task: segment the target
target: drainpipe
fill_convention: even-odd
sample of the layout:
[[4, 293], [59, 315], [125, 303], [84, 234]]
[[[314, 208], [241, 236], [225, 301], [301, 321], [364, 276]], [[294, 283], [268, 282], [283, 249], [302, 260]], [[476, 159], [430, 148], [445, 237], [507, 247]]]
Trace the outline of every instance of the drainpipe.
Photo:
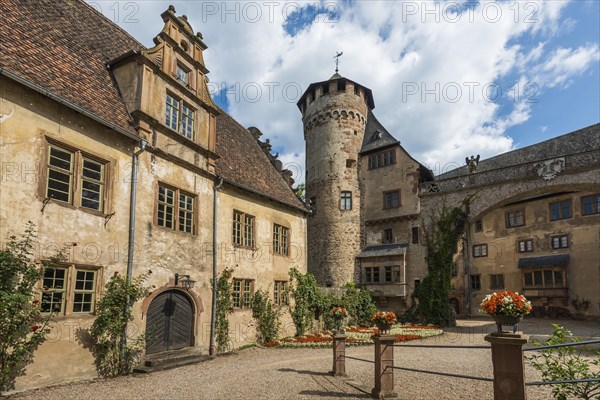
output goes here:
[[406, 273], [406, 248], [404, 248], [403, 255], [403, 276], [404, 280], [403, 291], [403, 296], [406, 301], [407, 284]]
[[[128, 247], [127, 270], [127, 282], [129, 286], [132, 281], [132, 273], [133, 263], [134, 245], [135, 223], [135, 210], [137, 190], [138, 160], [139, 155], [146, 150], [146, 141], [142, 140], [140, 145], [140, 149], [136, 152], [134, 151], [132, 155], [131, 189], [129, 215], [129, 238]], [[127, 325], [124, 326], [122, 336], [122, 358], [124, 361], [126, 354], [127, 330]], [[125, 310], [125, 315], [127, 319], [130, 312], [130, 296], [127, 294]]]
[[467, 314], [470, 318], [472, 314], [472, 299], [471, 276], [471, 229], [469, 222], [465, 222], [466, 226], [465, 244], [464, 247], [465, 271], [466, 276], [465, 291], [466, 292], [465, 299], [466, 302], [465, 307]]
[[214, 186], [213, 197], [213, 244], [212, 248], [213, 254], [213, 269], [212, 273], [213, 279], [212, 300], [211, 315], [210, 340], [209, 355], [214, 355], [216, 352], [215, 339], [216, 317], [217, 295], [217, 290], [216, 286], [217, 282], [217, 226], [218, 204], [218, 192], [223, 184], [223, 178], [218, 176], [217, 175], [218, 184]]

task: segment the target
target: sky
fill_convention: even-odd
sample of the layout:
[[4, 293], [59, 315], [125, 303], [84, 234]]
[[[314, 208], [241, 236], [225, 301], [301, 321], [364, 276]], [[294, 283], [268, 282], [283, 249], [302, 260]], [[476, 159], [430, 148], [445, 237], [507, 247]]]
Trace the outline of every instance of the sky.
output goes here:
[[87, 2], [122, 27], [145, 46], [150, 47], [164, 24], [159, 15], [173, 3], [177, 15], [185, 14], [195, 31], [200, 31], [208, 48], [204, 54], [213, 99], [245, 127], [256, 126], [268, 138], [286, 167], [293, 171], [297, 182], [303, 182], [305, 150], [301, 113], [295, 104], [310, 83], [328, 80], [335, 71], [334, 55], [341, 51], [339, 74], [373, 90], [376, 117], [411, 155], [438, 174], [462, 165], [466, 156], [480, 154], [483, 159], [577, 130], [600, 121], [600, 0], [547, 1], [358, 1], [354, 0], [304, 1], [101, 1]]

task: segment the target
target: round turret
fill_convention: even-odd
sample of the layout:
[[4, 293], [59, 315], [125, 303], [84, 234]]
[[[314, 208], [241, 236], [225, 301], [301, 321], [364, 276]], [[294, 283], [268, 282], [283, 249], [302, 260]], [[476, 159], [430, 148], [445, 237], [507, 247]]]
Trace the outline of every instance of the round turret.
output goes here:
[[362, 146], [368, 110], [374, 108], [373, 98], [370, 90], [336, 73], [327, 81], [311, 84], [297, 104], [302, 113], [306, 146], [306, 198], [313, 209], [313, 214], [308, 219], [308, 270], [316, 276], [318, 283], [324, 286], [341, 287], [359, 277], [355, 259], [361, 249], [361, 194], [358, 177], [358, 154]]

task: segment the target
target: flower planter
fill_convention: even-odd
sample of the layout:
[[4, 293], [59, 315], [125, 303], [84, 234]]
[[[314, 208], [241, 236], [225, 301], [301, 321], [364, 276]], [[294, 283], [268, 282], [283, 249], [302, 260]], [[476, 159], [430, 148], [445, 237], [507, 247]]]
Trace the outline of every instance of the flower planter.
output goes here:
[[516, 333], [518, 328], [518, 323], [523, 319], [523, 315], [517, 316], [512, 316], [500, 314], [489, 315], [495, 322], [497, 326], [498, 333], [510, 333], [510, 331], [506, 331], [501, 327], [506, 326], [512, 329], [512, 333]]
[[391, 328], [392, 325], [386, 323], [380, 322], [376, 322], [376, 325], [379, 330], [382, 334], [389, 334], [389, 332]]

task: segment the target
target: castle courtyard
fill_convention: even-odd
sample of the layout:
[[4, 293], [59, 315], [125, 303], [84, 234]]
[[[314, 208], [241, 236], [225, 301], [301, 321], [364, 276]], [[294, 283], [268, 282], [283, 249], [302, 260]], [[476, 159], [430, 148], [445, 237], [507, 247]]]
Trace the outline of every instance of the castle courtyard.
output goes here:
[[[321, 399], [334, 398], [353, 399], [370, 398], [369, 392], [373, 383], [373, 364], [348, 359], [346, 363], [347, 378], [337, 378], [330, 375], [332, 359], [331, 349], [278, 349], [250, 348], [206, 362], [149, 374], [137, 374], [106, 380], [88, 381], [15, 394], [14, 399], [106, 399], [164, 399], [168, 398], [189, 399]], [[492, 377], [491, 357], [487, 349], [445, 349], [395, 348], [395, 366], [483, 377]], [[395, 371], [395, 387], [400, 399], [420, 400], [439, 399], [493, 399], [491, 383], [420, 374], [412, 372]], [[490, 319], [458, 320], [458, 327], [446, 329], [444, 335], [410, 343], [415, 344], [423, 343], [435, 345], [468, 346], [485, 345], [484, 336], [495, 329]], [[600, 325], [594, 321], [554, 320], [529, 318], [520, 324], [520, 329], [539, 341], [545, 341], [552, 330], [552, 322], [568, 327], [576, 336], [586, 339], [600, 339]], [[373, 346], [348, 347], [346, 356], [373, 360]], [[550, 387], [527, 387], [528, 400], [542, 400], [551, 398]], [[527, 366], [526, 381], [535, 381], [541, 378], [540, 373]]]

